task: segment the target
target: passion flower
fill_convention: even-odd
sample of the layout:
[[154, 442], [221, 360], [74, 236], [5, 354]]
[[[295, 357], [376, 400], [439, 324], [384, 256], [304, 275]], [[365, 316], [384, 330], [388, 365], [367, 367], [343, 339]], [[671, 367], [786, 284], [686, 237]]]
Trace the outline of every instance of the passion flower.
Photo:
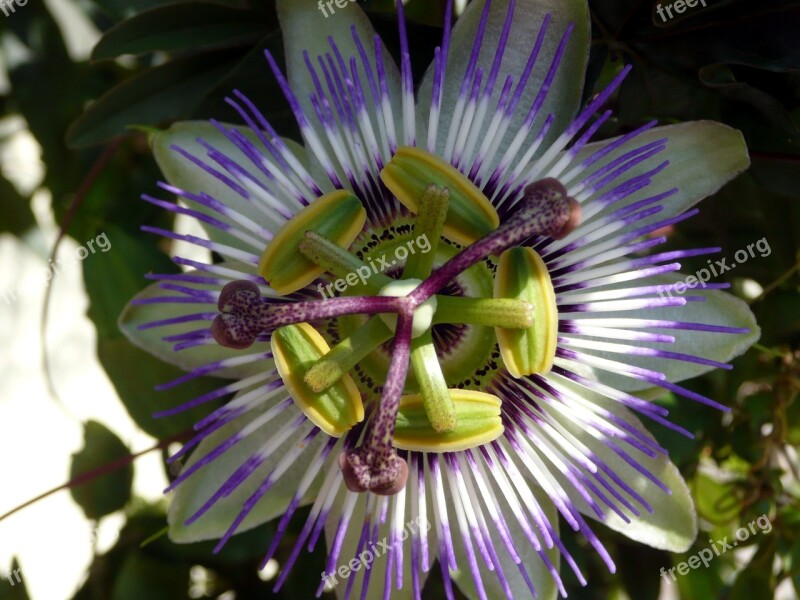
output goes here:
[[[668, 420], [668, 411], [635, 393], [655, 387], [722, 410], [726, 408], [675, 383], [726, 364], [755, 341], [759, 332], [747, 307], [711, 283], [677, 298], [658, 293], [680, 281], [679, 260], [719, 250], [650, 251], [666, 240], [658, 231], [694, 215], [693, 205], [749, 166], [741, 134], [719, 124], [704, 122], [658, 128], [652, 122], [613, 140], [589, 142], [612, 112], [601, 110], [630, 70], [622, 67], [608, 88], [579, 110], [589, 35], [585, 0], [474, 0], [451, 30], [452, 5], [448, 3], [442, 45], [415, 95], [402, 3], [398, 3], [401, 49], [399, 70], [357, 4], [325, 20], [312, 0], [277, 0], [285, 43], [288, 79], [268, 52], [266, 58], [294, 113], [305, 146], [280, 137], [255, 105], [236, 90], [228, 101], [246, 125], [181, 123], [153, 136], [153, 149], [177, 204], [145, 196], [145, 200], [196, 219], [208, 232], [205, 239], [149, 228], [153, 232], [208, 248], [223, 260], [207, 264], [174, 258], [190, 270], [178, 275], [150, 275], [157, 282], [134, 299], [120, 322], [134, 343], [189, 371], [164, 389], [207, 374], [227, 379], [218, 390], [160, 414], [164, 416], [226, 397], [227, 401], [196, 425], [197, 434], [169, 461], [182, 463], [169, 513], [170, 535], [178, 543], [219, 538], [218, 550], [234, 534], [281, 517], [263, 563], [271, 558], [299, 505], [312, 503], [310, 514], [275, 584], [281, 588], [303, 547], [315, 548], [324, 531], [329, 552], [319, 591], [332, 584], [343, 596], [420, 598], [426, 575], [438, 558], [448, 598], [454, 581], [469, 598], [550, 598], [566, 593], [558, 571], [562, 558], [584, 584], [585, 578], [560, 539], [559, 518], [586, 538], [613, 572], [615, 565], [584, 517], [655, 547], [680, 552], [691, 546], [698, 524], [687, 487], [663, 450], [634, 413], [691, 436]], [[345, 577], [340, 568], [380, 543], [389, 551]], [[335, 298], [317, 292], [336, 277], [349, 285]], [[412, 252], [413, 241], [423, 239], [428, 252]]]

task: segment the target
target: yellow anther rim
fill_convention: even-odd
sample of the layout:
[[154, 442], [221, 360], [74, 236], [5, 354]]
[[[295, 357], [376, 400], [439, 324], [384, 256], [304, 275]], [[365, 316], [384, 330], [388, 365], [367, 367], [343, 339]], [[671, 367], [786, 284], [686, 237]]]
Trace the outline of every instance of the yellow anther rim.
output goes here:
[[401, 147], [381, 173], [381, 178], [391, 192], [397, 197], [398, 201], [416, 215], [419, 211], [419, 201], [424, 195], [424, 186], [433, 185], [448, 189], [450, 193], [450, 203], [442, 234], [445, 238], [462, 245], [470, 245], [499, 226], [499, 215], [489, 199], [470, 180], [454, 167], [435, 156], [417, 147]]
[[501, 401], [497, 396], [479, 391], [459, 389], [451, 389], [450, 394], [455, 405], [457, 426], [452, 430], [444, 432], [435, 431], [427, 418], [422, 394], [414, 394], [403, 396], [401, 400], [394, 437], [394, 446], [405, 450], [436, 453], [461, 451], [490, 443], [502, 435], [504, 431], [501, 418]]
[[333, 437], [340, 437], [356, 424], [364, 419], [364, 410], [360, 392], [350, 375], [345, 374], [330, 388], [320, 393], [313, 393], [304, 381], [305, 372], [320, 358], [330, 351], [328, 344], [314, 328], [307, 323], [301, 323], [276, 330], [271, 337], [271, 345], [277, 370], [295, 403], [311, 421], [327, 434]]
[[516, 247], [505, 251], [499, 258], [494, 289], [496, 298], [513, 298], [530, 302], [534, 307], [534, 326], [524, 329], [495, 328], [502, 359], [509, 372], [517, 378], [533, 374], [546, 374], [551, 370], [555, 356], [558, 332], [558, 312], [555, 293], [548, 269], [541, 257], [529, 247]]
[[274, 291], [281, 295], [288, 295], [305, 287], [323, 274], [324, 269], [302, 255], [298, 250], [300, 241], [307, 231], [314, 231], [323, 235], [340, 246], [346, 248], [353, 242], [362, 230], [366, 221], [366, 212], [360, 201], [351, 192], [344, 190], [337, 190], [322, 196], [296, 213], [266, 246], [259, 263], [259, 272], [269, 284]]

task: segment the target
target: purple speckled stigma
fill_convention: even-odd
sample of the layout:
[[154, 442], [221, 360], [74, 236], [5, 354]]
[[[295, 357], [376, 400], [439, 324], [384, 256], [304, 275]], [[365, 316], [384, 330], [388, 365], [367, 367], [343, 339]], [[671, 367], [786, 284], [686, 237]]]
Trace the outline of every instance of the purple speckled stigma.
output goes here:
[[[667, 380], [657, 365], [674, 362], [724, 368], [728, 366], [701, 356], [667, 350], [682, 335], [733, 335], [748, 330], [648, 315], [648, 311], [706, 301], [700, 289], [687, 296], [662, 296], [675, 284], [653, 279], [676, 272], [684, 258], [716, 252], [718, 248], [639, 254], [666, 241], [657, 232], [694, 214], [660, 215], [676, 188], [643, 193], [670, 164], [659, 157], [670, 141], [641, 139], [656, 123], [647, 124], [597, 148], [587, 144], [612, 113], [602, 109], [631, 69], [627, 66], [561, 131], [553, 131], [556, 116], [545, 111], [575, 26], [566, 23], [556, 32], [550, 14], [542, 21], [523, 72], [517, 76], [504, 72], [516, 3], [510, 1], [490, 66], [480, 67], [479, 58], [487, 43], [491, 1], [485, 2], [469, 59], [452, 106], [443, 106], [451, 66], [453, 2], [448, 1], [442, 46], [436, 49], [429, 112], [417, 112], [403, 2], [397, 4], [400, 33], [400, 74], [395, 82], [380, 38], [363, 39], [355, 25], [350, 32], [355, 53], [343, 51], [345, 40], [329, 37], [324, 55], [302, 55], [312, 84], [308, 98], [300, 98], [269, 51], [266, 60], [288, 101], [316, 170], [306, 166], [248, 98], [236, 90], [228, 101], [247, 127], [241, 130], [212, 121], [221, 138], [197, 140], [200, 151], [175, 146], [174, 151], [226, 193], [193, 193], [163, 182], [160, 187], [181, 203], [143, 196], [145, 201], [203, 224], [207, 238], [150, 227], [142, 229], [216, 253], [225, 262], [213, 264], [177, 257], [174, 262], [192, 272], [149, 275], [160, 290], [141, 295], [133, 304], [164, 308], [160, 318], [137, 325], [141, 331], [158, 330], [191, 367], [186, 375], [159, 387], [163, 391], [207, 375], [229, 379], [223, 387], [158, 413], [161, 418], [225, 398], [195, 426], [195, 436], [169, 460], [183, 469], [168, 491], [178, 490], [242, 447], [251, 449], [184, 518], [186, 525], [204, 522], [210, 512], [226, 510], [230, 525], [217, 546], [218, 551], [234, 533], [253, 526], [248, 520], [257, 508], [269, 504], [280, 518], [262, 566], [272, 558], [297, 509], [311, 498], [310, 513], [274, 586], [281, 588], [303, 548], [313, 551], [324, 532], [329, 550], [317, 595], [330, 585], [344, 585], [344, 599], [382, 590], [387, 600], [395, 589], [407, 589], [419, 600], [427, 574], [438, 558], [447, 598], [454, 598], [453, 583], [470, 585], [480, 599], [536, 597], [545, 573], [563, 596], [567, 592], [551, 556], [557, 551], [582, 584], [587, 582], [559, 536], [558, 515], [593, 546], [613, 573], [615, 565], [582, 514], [602, 520], [611, 513], [626, 523], [654, 509], [630, 482], [644, 478], [667, 495], [671, 492], [647, 465], [666, 452], [638, 422], [621, 417], [607, 406], [623, 407], [691, 438], [691, 433], [669, 421], [667, 409], [594, 380], [587, 367], [633, 382], [659, 386], [685, 398], [726, 411], [724, 406]], [[528, 185], [546, 178], [557, 179], [581, 206], [584, 222], [562, 241], [541, 233], [524, 238], [540, 254], [552, 277], [560, 319], [555, 364], [550, 373], [514, 379], [500, 366], [484, 387], [502, 399], [503, 436], [490, 444], [456, 453], [396, 452], [408, 469], [407, 484], [392, 495], [350, 492], [336, 457], [354, 454], [369, 436], [394, 430], [378, 406], [367, 403], [365, 420], [337, 439], [327, 436], [298, 409], [277, 373], [269, 345], [271, 330], [289, 322], [329, 320], [355, 312], [397, 312], [397, 299], [347, 298], [319, 301], [312, 286], [281, 298], [255, 273], [260, 255], [277, 230], [328, 189], [350, 189], [367, 209], [366, 232], [382, 233], [407, 212], [383, 185], [379, 174], [400, 146], [420, 144], [457, 168], [491, 199], [504, 224], [515, 218]], [[418, 303], [444, 287], [453, 276], [440, 268], [407, 299]], [[478, 242], [452, 260], [473, 264], [495, 250]], [[368, 552], [375, 559], [345, 579], [338, 567]], [[241, 342], [241, 349], [218, 349], [211, 325]], [[401, 313], [396, 355], [408, 355], [408, 324]], [[530, 101], [525, 93], [535, 69], [543, 81]], [[222, 290], [236, 281], [242, 296], [228, 304]], [[549, 61], [540, 52], [549, 35], [559, 40]], [[404, 389], [391, 378], [387, 395], [396, 403]], [[294, 489], [276, 493], [291, 471]], [[525, 115], [521, 127], [511, 127], [513, 117]], [[222, 150], [222, 139], [236, 151]], [[402, 97], [391, 98], [396, 85]]]

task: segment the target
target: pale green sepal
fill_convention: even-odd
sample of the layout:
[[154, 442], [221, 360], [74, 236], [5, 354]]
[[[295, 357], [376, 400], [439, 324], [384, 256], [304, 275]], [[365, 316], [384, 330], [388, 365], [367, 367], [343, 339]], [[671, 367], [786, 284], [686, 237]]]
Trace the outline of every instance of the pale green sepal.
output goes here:
[[[741, 355], [760, 338], [760, 329], [750, 309], [746, 303], [730, 294], [719, 290], [707, 290], [698, 287], [688, 290], [681, 296], [701, 296], [705, 301], [691, 301], [682, 306], [620, 311], [606, 314], [594, 312], [593, 317], [632, 318], [677, 321], [749, 329], [748, 333], [737, 334], [690, 331], [666, 329], [656, 331], [675, 337], [675, 342], [671, 344], [644, 342], [635, 342], [637, 346], [655, 348], [671, 352], [691, 355], [726, 363]], [[665, 374], [669, 382], [677, 382], [703, 374], [716, 368], [677, 360], [595, 350], [588, 350], [592, 354], [641, 368], [649, 369]], [[637, 391], [650, 388], [655, 382], [637, 380], [596, 369], [597, 378], [603, 383], [624, 391]], [[685, 275], [671, 274], [649, 278], [638, 285], [668, 285], [687, 280]], [[591, 324], [591, 319], [585, 319], [580, 323]], [[682, 295], [673, 292], [673, 298]], [[613, 289], [613, 285], [603, 289]]]
[[[491, 540], [499, 559], [502, 571], [514, 599], [532, 598], [532, 594], [520, 571], [521, 565], [525, 569], [537, 592], [536, 600], [556, 600], [559, 596], [558, 587], [551, 573], [522, 530], [506, 497], [494, 484], [497, 511], [507, 524], [515, 550], [520, 558], [520, 565], [514, 563], [486, 510], [484, 512]], [[470, 600], [480, 600], [469, 564], [455, 513], [454, 494], [446, 494], [457, 565], [460, 569], [451, 572], [451, 576], [461, 592]], [[494, 573], [487, 569], [480, 556], [480, 550], [473, 541], [473, 549], [477, 556], [480, 580], [489, 600], [507, 598], [506, 593], [498, 578], [497, 568]], [[546, 519], [552, 526], [556, 536], [559, 532], [559, 520], [558, 511], [544, 493], [534, 488], [532, 492]], [[558, 572], [560, 564], [560, 554], [557, 548], [546, 549], [541, 536], [539, 540], [546, 554]], [[492, 477], [487, 472], [488, 483], [493, 483]], [[531, 523], [532, 530], [538, 535], [538, 529]], [[519, 500], [523, 507], [528, 506], [524, 501]]]
[[[376, 32], [362, 8], [356, 2], [332, 3], [335, 13], [327, 16], [321, 11], [317, 0], [277, 0], [277, 8], [284, 44], [286, 68], [289, 83], [309, 122], [322, 141], [328, 137], [318, 120], [310, 96], [317, 91], [303, 57], [306, 51], [319, 77], [322, 78], [317, 57], [334, 54], [328, 39], [332, 38], [348, 65], [351, 57], [355, 58], [360, 80], [365, 87], [368, 80], [356, 45], [351, 30], [354, 27], [367, 54], [373, 77], [377, 77], [374, 43]], [[381, 42], [385, 73], [396, 134], [400, 140], [403, 131], [402, 122], [401, 86], [400, 73], [385, 45]], [[373, 131], [379, 131], [376, 111], [369, 110]], [[317, 163], [314, 153], [309, 149], [308, 154], [313, 163]], [[338, 166], [336, 156], [331, 156], [334, 164]], [[371, 95], [368, 99], [369, 106], [373, 106]], [[342, 182], [347, 180], [340, 171]], [[329, 3], [324, 2], [327, 13]], [[318, 181], [327, 181], [327, 177]]]
[[[609, 468], [646, 500], [653, 509], [652, 514], [633, 501], [642, 516], [636, 517], [623, 508], [632, 521], [628, 523], [599, 503], [606, 510], [602, 523], [629, 538], [655, 548], [672, 552], [682, 552], [688, 549], [695, 540], [698, 530], [697, 515], [691, 495], [677, 467], [662, 452], [652, 459], [620, 440], [607, 440], [603, 434], [600, 441], [587, 432], [586, 425], [542, 404], [542, 408], [554, 419], [564, 427], [593, 453], [590, 457], [602, 460]], [[589, 402], [609, 412], [633, 426], [645, 437], [650, 440], [654, 439], [639, 419], [627, 408], [589, 389], [558, 378], [558, 384]], [[606, 444], [613, 441], [652, 474], [672, 492], [666, 493], [626, 462]], [[570, 498], [583, 514], [594, 519], [598, 516], [577, 493], [571, 493]], [[551, 472], [567, 490], [571, 489], [570, 485], [557, 469], [550, 468]]]
[[[577, 190], [573, 187], [590, 173], [602, 168], [631, 150], [666, 138], [666, 148], [654, 157], [642, 162], [625, 172], [624, 179], [615, 180], [614, 185], [634, 178], [652, 170], [666, 160], [670, 164], [660, 173], [654, 176], [652, 184], [611, 205], [586, 221], [587, 224], [612, 212], [658, 194], [675, 189], [674, 193], [660, 202], [663, 209], [657, 213], [629, 225], [629, 229], [640, 228], [650, 223], [671, 218], [690, 209], [703, 199], [715, 193], [750, 166], [750, 159], [743, 135], [740, 131], [719, 123], [708, 121], [697, 121], [653, 128], [613, 151], [599, 161], [593, 164], [588, 172], [575, 175], [571, 181], [566, 182], [571, 194]], [[611, 143], [612, 139], [588, 144], [572, 162], [571, 166], [565, 170], [565, 175], [570, 173], [574, 166]], [[552, 250], [560, 248], [580, 237], [583, 227], [578, 227], [574, 232], [551, 246]], [[610, 185], [597, 192], [601, 194], [610, 189]], [[589, 200], [581, 203], [585, 206], [592, 206]]]
[[[337, 494], [324, 525], [327, 556], [331, 551], [341, 517], [351, 501], [355, 502], [339, 555], [334, 568], [341, 571], [336, 576], [334, 588], [336, 599], [342, 600], [346, 597], [368, 600], [383, 600], [385, 575], [392, 546], [391, 529], [394, 503], [403, 500], [401, 521], [397, 530], [403, 554], [403, 585], [401, 590], [392, 589], [391, 600], [413, 600], [411, 539], [413, 535], [426, 535], [428, 539], [429, 569], [419, 574], [420, 587], [424, 586], [431, 568], [439, 568], [434, 566], [438, 548], [432, 514], [418, 516], [412, 516], [410, 483], [401, 493], [388, 499], [390, 508], [385, 522], [375, 529], [376, 542], [363, 545], [360, 553], [356, 554], [363, 526], [368, 516], [366, 511], [368, 499], [372, 498], [371, 507], [379, 503], [373, 502], [377, 497], [370, 494], [357, 494], [345, 491]], [[372, 561], [368, 592], [363, 596], [365, 563]], [[391, 581], [394, 585], [396, 563], [392, 564]], [[354, 585], [351, 594], [345, 593], [350, 584]], [[379, 519], [373, 514], [373, 527]], [[318, 574], [308, 574], [316, 579]], [[428, 511], [432, 510], [429, 502]]]
[[[206, 313], [210, 316], [218, 311], [216, 302], [205, 304], [192, 304], [160, 303], [141, 305], [133, 304], [133, 301], [164, 297], [174, 297], [180, 295], [175, 291], [161, 289], [157, 282], [142, 290], [125, 308], [117, 321], [120, 329], [133, 344], [158, 358], [188, 371], [224, 359], [241, 357], [252, 354], [265, 353], [270, 351], [269, 343], [257, 342], [245, 352], [223, 347], [215, 343], [198, 346], [178, 351], [173, 350], [176, 343], [163, 341], [163, 338], [211, 327], [211, 319], [201, 320], [175, 325], [145, 329], [138, 329], [142, 325], [195, 313]], [[207, 375], [228, 378], [242, 378], [259, 373], [265, 372], [274, 368], [273, 360], [260, 360], [210, 373]], [[253, 274], [252, 266], [248, 267], [248, 272], [242, 271], [246, 266], [239, 264], [221, 263], [218, 267], [239, 269], [242, 274], [242, 279]], [[184, 286], [200, 290], [208, 290], [209, 286], [183, 281]], [[191, 271], [187, 274], [203, 276], [203, 272]], [[272, 293], [265, 287], [261, 289], [265, 293]]]
[[[191, 543], [206, 540], [217, 540], [224, 535], [243, 506], [294, 444], [307, 444], [300, 434], [290, 438], [272, 455], [241, 485], [228, 496], [219, 500], [206, 514], [188, 527], [184, 522], [203, 505], [245, 461], [257, 453], [267, 440], [277, 434], [301, 413], [292, 405], [259, 430], [234, 446], [180, 484], [173, 493], [168, 513], [169, 537], [175, 543]], [[315, 455], [327, 438], [321, 435], [312, 441], [298, 459], [275, 483], [254, 508], [239, 528], [238, 532], [246, 531], [282, 515], [296, 491], [301, 480]], [[184, 468], [188, 468], [227, 440], [235, 436], [250, 423], [275, 403], [245, 414], [208, 436], [190, 456]], [[313, 484], [302, 500], [303, 505], [311, 501], [319, 488], [318, 481]]]
[[[164, 131], [154, 134], [150, 138], [155, 159], [166, 181], [176, 187], [194, 194], [207, 194], [233, 212], [240, 214], [272, 232], [277, 232], [284, 223], [282, 219], [270, 217], [257, 207], [258, 199], [246, 199], [221, 181], [205, 171], [174, 150], [171, 146], [177, 146], [219, 171], [225, 171], [217, 163], [208, 157], [208, 150], [196, 141], [202, 139], [226, 156], [246, 167], [253, 163], [216, 127], [207, 121], [187, 121], [176, 123]], [[231, 246], [257, 255], [263, 248], [256, 248], [240, 239], [207, 224], [199, 223], [213, 241]], [[248, 170], [253, 176], [273, 191], [276, 198], [291, 215], [301, 206], [280, 187], [269, 181], [256, 167]], [[274, 162], [253, 131], [245, 127], [223, 124], [226, 128], [239, 132], [260, 149], [268, 160]], [[204, 206], [181, 200], [181, 204], [225, 222], [226, 218]], [[224, 174], [235, 180], [228, 172]], [[257, 234], [247, 231], [252, 237]], [[269, 241], [265, 237], [264, 246]], [[242, 225], [237, 226], [246, 231]]]

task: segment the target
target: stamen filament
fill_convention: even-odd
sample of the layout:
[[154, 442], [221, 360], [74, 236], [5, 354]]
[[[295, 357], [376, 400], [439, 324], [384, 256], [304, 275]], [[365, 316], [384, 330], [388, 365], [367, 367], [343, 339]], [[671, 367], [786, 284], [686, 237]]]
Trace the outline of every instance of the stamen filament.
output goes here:
[[429, 421], [434, 430], [438, 432], [444, 432], [454, 430], [457, 424], [456, 415], [456, 408], [445, 379], [437, 355], [431, 331], [427, 332], [412, 341], [412, 347], [410, 359], [423, 401], [424, 408]]
[[534, 324], [534, 308], [532, 304], [517, 299], [505, 298], [496, 299], [484, 298], [461, 297], [437, 295], [437, 310], [432, 323], [468, 324], [513, 329], [520, 329], [530, 327]]
[[[437, 356], [430, 329], [413, 340], [410, 358], [412, 367], [421, 393], [426, 414], [434, 430], [438, 432], [452, 431], [456, 425], [455, 405], [452, 399]], [[413, 232], [413, 238], [418, 239], [424, 235], [429, 241], [429, 252], [411, 255], [407, 260], [403, 273], [402, 279], [423, 279], [430, 276], [449, 207], [450, 195], [449, 189], [431, 184], [425, 191], [420, 199]]]
[[424, 279], [429, 276], [431, 272], [447, 214], [449, 203], [450, 194], [447, 188], [430, 185], [425, 191], [419, 203], [419, 211], [416, 216], [413, 233], [413, 238], [418, 239], [423, 236], [429, 241], [429, 250], [424, 253], [413, 253], [408, 258], [401, 279]]
[[362, 280], [366, 294], [376, 294], [385, 286], [391, 283], [392, 279], [383, 273], [375, 270], [350, 252], [323, 236], [313, 231], [307, 231], [298, 246], [301, 253], [307, 258], [328, 272], [340, 278], [344, 278], [353, 273], [367, 273]]
[[304, 377], [306, 383], [313, 392], [320, 393], [329, 388], [360, 361], [382, 344], [392, 337], [392, 332], [379, 317], [374, 317], [348, 337], [332, 348], [329, 353], [324, 356], [308, 370]]

